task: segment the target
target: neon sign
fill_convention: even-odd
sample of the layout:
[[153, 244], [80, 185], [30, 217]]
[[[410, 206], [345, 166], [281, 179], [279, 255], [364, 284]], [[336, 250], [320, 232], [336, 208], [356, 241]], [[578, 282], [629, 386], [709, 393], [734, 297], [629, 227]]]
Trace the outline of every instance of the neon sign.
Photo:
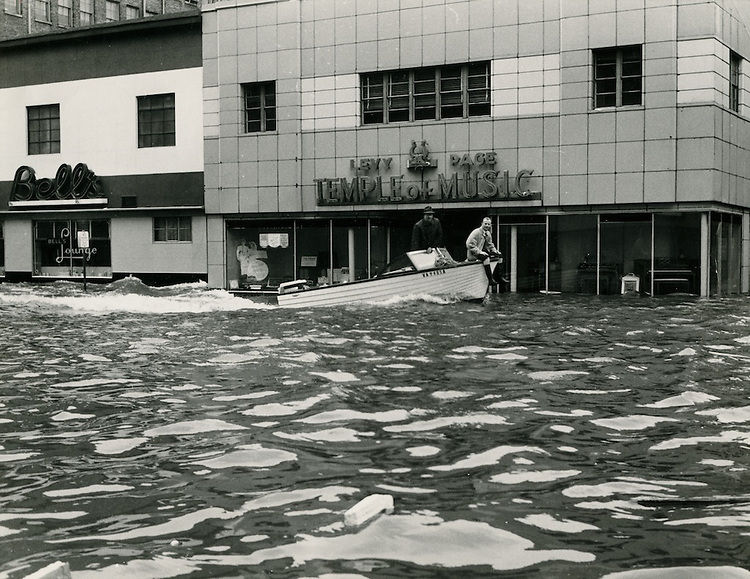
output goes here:
[[54, 179], [46, 178], [37, 179], [34, 168], [27, 166], [20, 166], [15, 173], [10, 196], [9, 206], [26, 207], [36, 205], [78, 203], [87, 200], [95, 200], [99, 204], [106, 203], [101, 182], [94, 172], [89, 169], [85, 163], [79, 163], [73, 168], [68, 164], [63, 163], [59, 166]]
[[48, 245], [59, 245], [59, 253], [55, 258], [55, 263], [61, 264], [68, 259], [73, 259], [78, 258], [86, 261], [90, 261], [92, 256], [97, 253], [97, 248], [83, 247], [70, 247], [71, 234], [69, 228], [65, 227], [60, 230], [60, 238], [56, 239], [47, 239]]

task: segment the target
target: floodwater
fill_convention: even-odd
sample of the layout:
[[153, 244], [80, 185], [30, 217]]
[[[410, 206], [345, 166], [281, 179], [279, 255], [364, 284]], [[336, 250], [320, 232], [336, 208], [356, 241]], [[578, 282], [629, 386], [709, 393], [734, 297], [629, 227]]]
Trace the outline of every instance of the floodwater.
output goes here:
[[[750, 302], [745, 298], [720, 299], [497, 295], [480, 305], [415, 297], [385, 305], [303, 311], [283, 310], [194, 285], [152, 290], [131, 279], [106, 286], [48, 285], [0, 284], [0, 577], [23, 577], [57, 560], [68, 562], [75, 577], [315, 577], [327, 579], [413, 577], [572, 577], [577, 578], [750, 577]], [[371, 494], [392, 495], [395, 509], [361, 527], [344, 526], [344, 511]]]

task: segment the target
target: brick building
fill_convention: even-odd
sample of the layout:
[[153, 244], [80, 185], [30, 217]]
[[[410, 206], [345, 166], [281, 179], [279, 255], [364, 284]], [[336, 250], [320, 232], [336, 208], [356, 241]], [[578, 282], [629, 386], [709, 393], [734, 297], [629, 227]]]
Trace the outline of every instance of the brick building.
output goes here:
[[198, 10], [198, 0], [20, 0], [4, 0], [4, 8], [0, 15], [0, 40], [35, 34], [42, 34], [61, 31], [72, 28], [84, 27], [102, 23], [143, 18], [178, 12]]

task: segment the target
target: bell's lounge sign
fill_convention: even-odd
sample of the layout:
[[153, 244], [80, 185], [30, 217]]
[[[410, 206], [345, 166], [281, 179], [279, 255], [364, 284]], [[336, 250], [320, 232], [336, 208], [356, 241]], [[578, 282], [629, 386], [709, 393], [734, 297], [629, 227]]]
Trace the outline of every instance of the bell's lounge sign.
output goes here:
[[9, 208], [14, 209], [45, 208], [60, 207], [60, 208], [97, 207], [106, 206], [108, 201], [104, 194], [100, 179], [83, 163], [79, 163], [73, 168], [67, 164], [60, 165], [54, 179], [46, 178], [37, 179], [34, 169], [28, 166], [21, 166], [16, 170], [12, 186], [9, 202]]
[[394, 169], [393, 157], [381, 158], [350, 159], [350, 167], [356, 176], [350, 177], [322, 178], [315, 179], [317, 206], [389, 203], [492, 201], [528, 201], [541, 199], [541, 191], [533, 189], [541, 182], [532, 169], [522, 169], [512, 174], [508, 171], [497, 168], [498, 159], [496, 152], [454, 153], [449, 155], [449, 164], [453, 172], [449, 174], [432, 172], [438, 165], [437, 159], [432, 158], [426, 142], [412, 142], [407, 165], [413, 176], [407, 177]]

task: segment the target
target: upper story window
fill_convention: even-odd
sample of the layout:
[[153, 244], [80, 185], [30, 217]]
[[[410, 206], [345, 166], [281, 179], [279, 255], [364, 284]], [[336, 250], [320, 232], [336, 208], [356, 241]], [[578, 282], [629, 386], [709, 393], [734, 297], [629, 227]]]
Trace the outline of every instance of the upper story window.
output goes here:
[[89, 25], [93, 23], [94, 19], [94, 4], [93, 0], [80, 0], [79, 9], [79, 19], [80, 25]]
[[119, 14], [120, 6], [118, 2], [114, 2], [110, 0], [106, 1], [105, 17], [106, 21], [118, 21], [120, 18]]
[[72, 26], [73, 22], [72, 13], [72, 0], [58, 0], [58, 5], [57, 9], [58, 13], [58, 25], [62, 27], [68, 27]]
[[154, 242], [188, 242], [192, 241], [192, 221], [190, 217], [155, 217], [153, 223], [153, 238]]
[[730, 50], [729, 75], [729, 107], [732, 111], [739, 112], [740, 97], [739, 99], [740, 89], [741, 57], [736, 53]]
[[9, 14], [20, 15], [22, 14], [21, 0], [5, 0], [5, 9], [4, 7], [5, 12]]
[[175, 93], [170, 93], [153, 95], [138, 96], [138, 148], [169, 146], [175, 146]]
[[141, 16], [139, 7], [135, 6], [126, 5], [125, 10], [125, 15], [126, 19], [137, 19]]
[[242, 84], [243, 95], [244, 127], [244, 133], [271, 131], [276, 130], [276, 112], [275, 81], [270, 82]]
[[642, 105], [642, 52], [641, 45], [636, 46], [602, 49], [594, 50], [594, 108]]
[[59, 104], [53, 104], [49, 105], [44, 105], [27, 107], [28, 145], [28, 155], [60, 153], [60, 115]]
[[366, 124], [421, 120], [436, 120], [450, 118], [465, 118], [490, 114], [490, 62], [480, 62], [467, 64], [362, 74], [362, 121]]
[[34, 16], [37, 21], [51, 22], [51, 0], [35, 0], [35, 12]]

